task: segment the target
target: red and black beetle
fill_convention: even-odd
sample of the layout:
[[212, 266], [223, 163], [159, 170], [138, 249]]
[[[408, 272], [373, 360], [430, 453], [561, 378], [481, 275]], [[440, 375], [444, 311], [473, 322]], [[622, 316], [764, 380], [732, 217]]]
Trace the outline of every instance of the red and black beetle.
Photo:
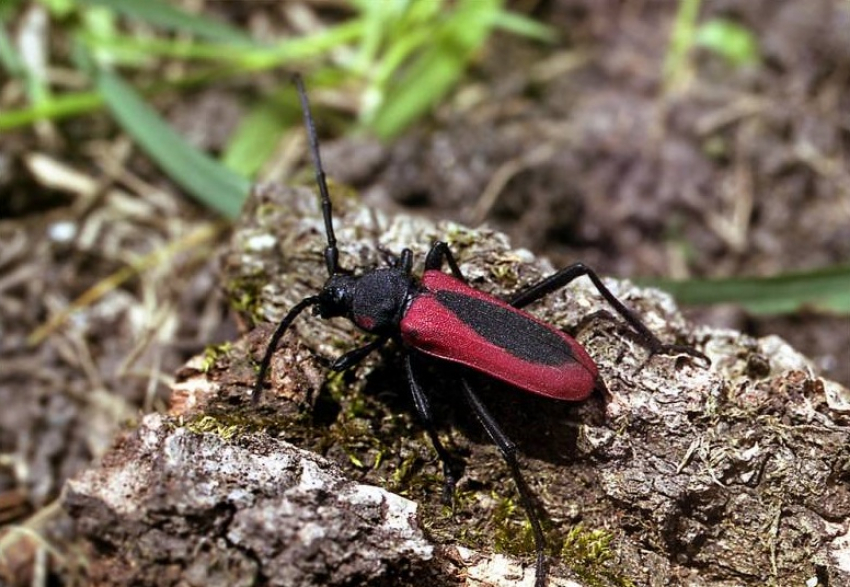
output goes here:
[[[570, 336], [521, 309], [581, 276], [588, 276], [601, 295], [626, 321], [651, 354], [687, 354], [709, 363], [705, 355], [686, 345], [663, 344], [638, 318], [609, 291], [593, 271], [582, 264], [572, 265], [504, 300], [469, 287], [446, 243], [437, 241], [426, 256], [423, 277], [412, 276], [413, 252], [406, 248], [385, 267], [357, 273], [341, 268], [332, 222], [332, 206], [319, 153], [318, 139], [301, 77], [293, 76], [300, 96], [315, 169], [327, 239], [324, 255], [329, 277], [319, 294], [303, 299], [281, 320], [266, 349], [252, 393], [252, 401], [258, 403], [272, 356], [284, 333], [301, 312], [309, 307], [322, 318], [345, 317], [376, 339], [337, 358], [330, 367], [337, 372], [348, 368], [393, 339], [405, 353], [405, 367], [415, 409], [442, 462], [446, 483], [446, 497], [450, 499], [456, 481], [451, 457], [436, 435], [426, 392], [419, 382], [422, 358], [435, 358], [477, 371], [531, 393], [558, 400], [578, 401], [587, 398], [600, 383], [598, 368], [585, 349]], [[459, 385], [466, 400], [509, 466], [534, 534], [536, 550], [536, 587], [546, 586], [545, 540], [530, 492], [519, 470], [515, 445], [505, 434], [462, 374]], [[451, 275], [441, 271], [445, 263], [450, 267]]]

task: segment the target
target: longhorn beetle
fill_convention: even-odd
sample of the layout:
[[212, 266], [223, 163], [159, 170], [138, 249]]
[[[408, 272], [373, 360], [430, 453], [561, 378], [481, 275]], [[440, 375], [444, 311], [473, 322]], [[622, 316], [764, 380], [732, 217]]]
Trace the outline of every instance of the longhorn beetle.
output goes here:
[[[259, 401], [270, 362], [279, 342], [296, 317], [308, 307], [322, 318], [345, 317], [376, 339], [337, 358], [330, 367], [337, 372], [351, 367], [392, 339], [400, 345], [415, 410], [442, 463], [445, 480], [445, 496], [450, 500], [456, 480], [450, 455], [436, 435], [427, 393], [420, 382], [423, 359], [431, 358], [449, 362], [496, 378], [523, 390], [556, 400], [579, 401], [587, 398], [601, 383], [597, 366], [583, 347], [573, 338], [521, 309], [582, 276], [587, 276], [604, 299], [626, 320], [651, 356], [658, 354], [686, 354], [709, 363], [708, 357], [688, 346], [662, 343], [637, 316], [610, 292], [593, 270], [578, 262], [503, 300], [469, 287], [447, 243], [435, 242], [426, 256], [422, 277], [412, 275], [413, 253], [407, 247], [385, 267], [355, 272], [341, 267], [332, 221], [332, 206], [320, 157], [318, 139], [303, 82], [298, 74], [292, 76], [299, 94], [319, 191], [327, 243], [323, 254], [329, 277], [318, 294], [301, 299], [280, 321], [266, 349], [252, 393], [252, 402]], [[464, 375], [458, 378], [463, 396], [507, 464], [533, 532], [536, 550], [536, 587], [546, 587], [545, 540], [531, 494], [520, 471], [514, 443], [507, 437]], [[441, 271], [446, 263], [452, 274]]]

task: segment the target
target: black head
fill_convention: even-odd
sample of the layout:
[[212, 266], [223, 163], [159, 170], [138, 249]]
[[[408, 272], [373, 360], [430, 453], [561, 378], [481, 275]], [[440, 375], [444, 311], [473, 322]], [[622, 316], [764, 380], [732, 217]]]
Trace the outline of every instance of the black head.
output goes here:
[[351, 275], [343, 273], [338, 273], [331, 276], [326, 282], [318, 296], [318, 303], [313, 311], [323, 318], [344, 317], [350, 316], [352, 307], [357, 278]]

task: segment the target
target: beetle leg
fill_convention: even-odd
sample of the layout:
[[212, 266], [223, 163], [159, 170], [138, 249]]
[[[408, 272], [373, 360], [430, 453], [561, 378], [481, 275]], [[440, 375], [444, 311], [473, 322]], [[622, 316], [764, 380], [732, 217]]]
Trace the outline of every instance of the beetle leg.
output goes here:
[[400, 255], [396, 255], [390, 250], [378, 244], [377, 249], [389, 267], [397, 268], [401, 268], [406, 275], [410, 275], [412, 271], [413, 259], [413, 253], [411, 249], [407, 248], [403, 249]]
[[422, 425], [429, 437], [442, 463], [444, 477], [445, 481], [442, 499], [444, 504], [451, 505], [459, 472], [455, 474], [458, 469], [455, 465], [455, 461], [439, 439], [435, 429], [429, 401], [426, 394], [418, 381], [413, 363], [412, 353], [407, 353], [405, 357], [405, 366], [411, 390], [415, 408]]
[[364, 359], [367, 355], [381, 347], [387, 342], [388, 337], [381, 337], [361, 347], [354, 349], [335, 359], [331, 366], [332, 371], [343, 371]]
[[472, 410], [492, 441], [496, 444], [509, 468], [510, 473], [518, 490], [521, 503], [525, 511], [533, 532], [537, 557], [536, 564], [535, 587], [545, 587], [546, 571], [545, 550], [546, 542], [531, 493], [520, 470], [516, 454], [517, 450], [515, 443], [503, 432], [495, 419], [469, 384], [466, 378], [461, 378], [463, 393]]
[[411, 249], [406, 248], [402, 250], [397, 266], [401, 268], [406, 275], [410, 275], [412, 271], [413, 259], [413, 254]]
[[426, 257], [425, 262], [425, 270], [441, 270], [443, 266], [444, 261], [447, 262], [454, 277], [466, 283], [466, 279], [460, 269], [450, 249], [446, 243], [442, 241], [438, 241], [433, 244]]
[[627, 307], [613, 295], [594, 271], [582, 263], [571, 265], [511, 296], [507, 301], [514, 307], [522, 308], [563, 287], [578, 277], [587, 276], [601, 295], [625, 320], [635, 331], [652, 356], [658, 354], [672, 355], [677, 354], [686, 354], [699, 359], [710, 365], [710, 360], [704, 354], [689, 346], [677, 344], [665, 344], [654, 335], [643, 323], [635, 312]]

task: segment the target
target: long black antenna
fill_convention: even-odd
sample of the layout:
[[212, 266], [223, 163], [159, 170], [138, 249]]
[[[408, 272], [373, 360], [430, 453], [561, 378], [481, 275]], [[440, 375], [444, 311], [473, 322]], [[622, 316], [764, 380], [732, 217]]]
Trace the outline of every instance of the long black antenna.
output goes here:
[[312, 296], [304, 299], [295, 306], [290, 311], [281, 321], [275, 331], [268, 345], [259, 370], [252, 393], [252, 403], [256, 405], [260, 399], [265, 378], [275, 351], [281, 339], [289, 327], [298, 315], [307, 307], [319, 304], [320, 300], [319, 296]]
[[324, 254], [329, 276], [333, 276], [339, 272], [338, 259], [339, 255], [332, 223], [332, 205], [320, 156], [318, 139], [305, 88], [300, 74], [294, 73], [292, 78], [297, 87], [302, 107], [305, 125], [310, 143], [310, 148], [315, 170], [316, 181], [320, 191], [322, 211], [323, 215], [328, 244], [325, 249]]

